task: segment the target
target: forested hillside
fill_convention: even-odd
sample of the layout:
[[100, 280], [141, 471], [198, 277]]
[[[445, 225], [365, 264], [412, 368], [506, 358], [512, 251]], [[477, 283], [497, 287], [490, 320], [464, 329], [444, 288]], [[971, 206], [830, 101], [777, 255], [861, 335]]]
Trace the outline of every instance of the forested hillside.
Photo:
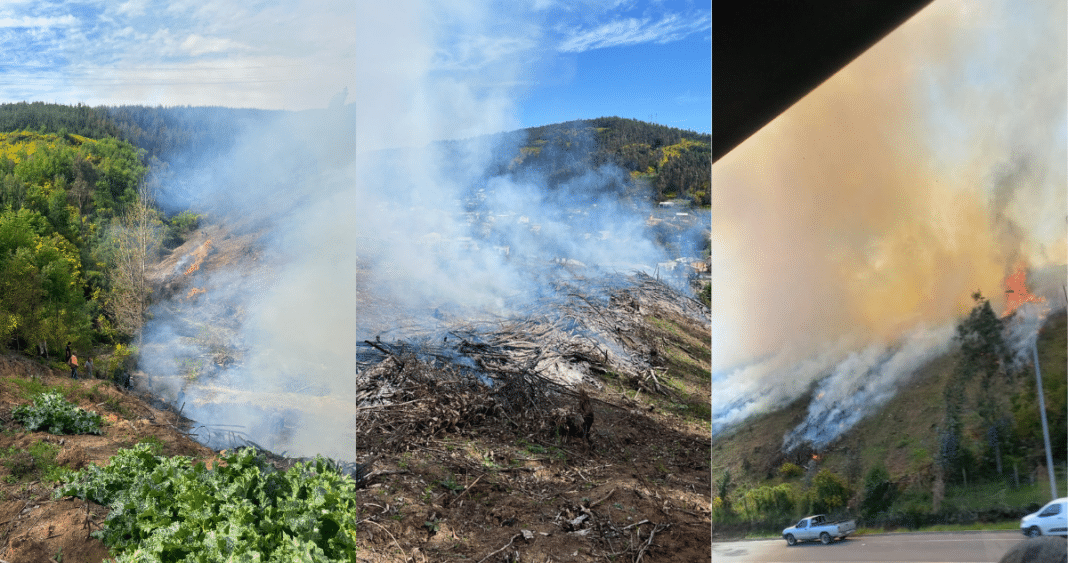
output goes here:
[[[788, 450], [782, 437], [805, 418], [814, 390], [784, 408], [754, 416], [712, 439], [714, 533], [722, 538], [759, 532], [773, 535], [787, 523], [811, 512], [831, 512], [857, 519], [860, 526], [876, 529], [915, 528], [933, 525], [956, 525], [972, 529], [980, 523], [1018, 530], [1019, 519], [1054, 497], [1050, 491], [1038, 404], [1036, 376], [1028, 346], [1023, 358], [1010, 356], [1002, 332], [1011, 317], [997, 318], [985, 300], [978, 300], [970, 316], [959, 323], [955, 349], [922, 367], [900, 386], [896, 396], [821, 450], [807, 444]], [[1068, 455], [1068, 381], [1065, 360], [1068, 320], [1063, 308], [1048, 315], [1038, 334], [1037, 348], [1059, 496], [1063, 496], [1066, 480], [1064, 461]]]
[[[585, 170], [611, 163], [629, 172], [634, 183], [645, 189], [653, 200], [680, 199], [702, 206], [710, 205], [711, 136], [633, 119], [604, 117], [535, 127], [496, 135], [507, 154], [495, 155], [502, 168], [523, 171], [537, 169], [553, 185]], [[0, 105], [0, 132], [25, 130], [58, 133], [65, 132], [92, 138], [111, 136], [127, 141], [144, 151], [143, 159], [146, 163], [156, 159], [168, 161], [190, 155], [217, 153], [225, 150], [239, 134], [250, 126], [289, 112], [217, 107], [159, 107], [137, 106], [96, 107], [21, 102]], [[465, 141], [451, 141], [444, 145], [457, 145]]]
[[[129, 350], [125, 345], [141, 325], [149, 294], [140, 271], [167, 234], [168, 227], [145, 201], [147, 168], [137, 147], [113, 137], [90, 138], [74, 133], [18, 131], [0, 133], [0, 349], [29, 351], [59, 360], [68, 341], [79, 353], [94, 348], [108, 351], [111, 363], [97, 363], [103, 371], [119, 369]], [[47, 130], [49, 122], [65, 131], [75, 125], [47, 107], [42, 119], [35, 122], [38, 131]], [[110, 129], [88, 118], [79, 131], [96, 132]], [[81, 107], [75, 116], [88, 116]]]
[[118, 106], [101, 108], [115, 125], [122, 138], [142, 149], [148, 159], [154, 158], [167, 161], [174, 157], [191, 152], [224, 151], [242, 130], [252, 124], [264, 121], [273, 115], [279, 115], [281, 111], [216, 107], [170, 107]]
[[0, 104], [0, 131], [6, 132], [17, 131], [28, 131], [58, 133], [70, 133], [92, 138], [121, 137], [120, 128], [109, 119], [106, 111], [102, 108], [94, 108], [83, 105], [72, 106], [39, 102], [18, 102], [20, 103]]
[[566, 177], [574, 171], [612, 163], [628, 171], [634, 181], [646, 184], [651, 190], [651, 196], [658, 201], [669, 199], [687, 200], [698, 206], [710, 206], [711, 136], [631, 119], [605, 117], [530, 128], [512, 133], [526, 137], [512, 164], [516, 166], [546, 167], [550, 178]]
[[[0, 106], [0, 347], [45, 352], [56, 358], [68, 340], [81, 348], [123, 345], [137, 334], [150, 299], [141, 272], [145, 264], [155, 259], [160, 248], [176, 246], [198, 221], [190, 212], [167, 217], [153, 206], [151, 194], [169, 162], [206, 154], [221, 154], [244, 130], [285, 112], [214, 107], [97, 107], [21, 102]], [[498, 169], [487, 173], [537, 173], [552, 185], [610, 163], [629, 172], [628, 188], [654, 201], [676, 199], [709, 205], [710, 136], [630, 119], [609, 117], [550, 125], [495, 135]], [[456, 147], [466, 141], [443, 142]]]

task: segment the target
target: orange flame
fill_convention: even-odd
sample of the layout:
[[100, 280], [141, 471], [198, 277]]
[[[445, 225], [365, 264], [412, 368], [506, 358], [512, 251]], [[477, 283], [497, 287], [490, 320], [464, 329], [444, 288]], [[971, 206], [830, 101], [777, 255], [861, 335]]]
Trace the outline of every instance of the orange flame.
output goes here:
[[1027, 289], [1027, 279], [1026, 268], [1023, 263], [1019, 263], [1016, 267], [1015, 272], [1006, 278], [1005, 282], [1006, 294], [1005, 310], [1002, 316], [1007, 316], [1011, 314], [1024, 303], [1029, 302], [1039, 303], [1045, 301], [1043, 298], [1034, 295]]
[[185, 275], [188, 275], [198, 270], [206, 257], [210, 251], [212, 242], [210, 238], [203, 243], [203, 244], [193, 251], [195, 259], [194, 263], [185, 271]]
[[192, 299], [198, 295], [206, 292], [206, 288], [197, 288], [195, 287], [190, 289], [186, 296], [186, 299]]

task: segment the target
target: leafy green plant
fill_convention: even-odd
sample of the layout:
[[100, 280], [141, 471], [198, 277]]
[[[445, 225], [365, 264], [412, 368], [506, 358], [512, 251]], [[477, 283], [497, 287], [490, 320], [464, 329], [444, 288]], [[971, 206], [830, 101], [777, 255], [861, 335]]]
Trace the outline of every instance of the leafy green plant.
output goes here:
[[91, 464], [57, 489], [57, 496], [73, 495], [106, 505], [111, 509], [102, 530], [93, 533], [115, 552], [119, 561], [211, 561], [242, 560], [283, 561], [355, 561], [357, 546], [355, 540], [358, 510], [353, 479], [337, 471], [337, 466], [324, 458], [298, 463], [285, 472], [276, 471], [253, 448], [244, 448], [222, 457], [222, 463], [211, 470], [185, 456], [165, 457], [154, 455], [152, 445], [143, 442], [133, 448], [120, 450], [105, 469]]
[[33, 405], [21, 405], [12, 410], [13, 416], [29, 430], [34, 431], [44, 429], [53, 434], [101, 434], [100, 427], [102, 420], [99, 414], [76, 407], [57, 392], [48, 392], [37, 395], [33, 400]]
[[481, 463], [484, 468], [490, 470], [494, 470], [501, 469], [501, 465], [495, 461], [488, 455], [483, 455], [481, 458]]

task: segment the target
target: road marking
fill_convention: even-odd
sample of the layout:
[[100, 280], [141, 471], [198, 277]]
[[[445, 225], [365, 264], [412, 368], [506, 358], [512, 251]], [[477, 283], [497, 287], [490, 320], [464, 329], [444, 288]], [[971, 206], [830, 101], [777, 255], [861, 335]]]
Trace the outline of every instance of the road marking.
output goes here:
[[[1023, 535], [1021, 538], [1001, 538], [957, 539], [943, 539], [921, 540], [920, 539], [914, 540], [890, 540], [894, 543], [923, 543], [946, 542], [964, 542], [987, 541], [1016, 541], [1019, 539], [1023, 539]], [[856, 539], [852, 539], [851, 541], [859, 541]], [[864, 540], [867, 541], [874, 541], [872, 540]]]

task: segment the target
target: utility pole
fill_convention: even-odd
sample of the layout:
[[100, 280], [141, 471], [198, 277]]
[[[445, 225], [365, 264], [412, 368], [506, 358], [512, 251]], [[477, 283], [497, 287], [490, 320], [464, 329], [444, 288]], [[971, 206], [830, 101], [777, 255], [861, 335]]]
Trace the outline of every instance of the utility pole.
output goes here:
[[1036, 335], [1032, 345], [1034, 364], [1037, 382], [1038, 398], [1040, 411], [1047, 464], [1051, 493], [1051, 500], [1058, 499], [1057, 489], [1051, 452], [1051, 448], [1046, 411], [1045, 407], [1042, 381], [1037, 350], [1037, 339], [1038, 335], [1036, 329]]

